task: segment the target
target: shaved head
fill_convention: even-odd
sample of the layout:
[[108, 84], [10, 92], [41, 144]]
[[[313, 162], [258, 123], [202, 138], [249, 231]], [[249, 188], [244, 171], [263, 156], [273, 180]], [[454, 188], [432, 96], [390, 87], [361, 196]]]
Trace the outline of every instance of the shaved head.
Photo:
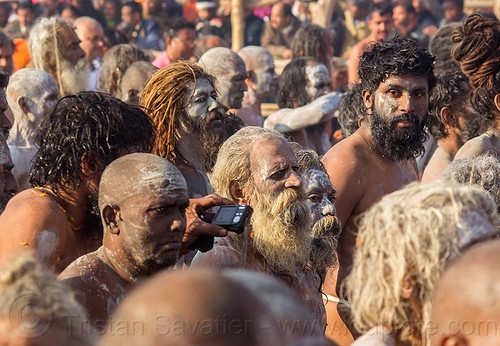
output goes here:
[[99, 193], [99, 202], [100, 210], [109, 204], [113, 204], [120, 205], [121, 202], [131, 197], [145, 193], [145, 189], [150, 189], [154, 193], [163, 193], [167, 191], [177, 191], [184, 192], [187, 197], [187, 185], [180, 171], [170, 162], [154, 154], [140, 153], [134, 153], [119, 158], [108, 165], [103, 174], [100, 182]]
[[[480, 244], [468, 251], [446, 270], [438, 286], [432, 312], [432, 325], [434, 329], [432, 335], [433, 345], [491, 345], [498, 344], [498, 321], [500, 321], [500, 271], [497, 266], [500, 261], [500, 240], [495, 240]], [[463, 343], [457, 343], [458, 339]]]
[[268, 57], [272, 57], [271, 53], [266, 49], [262, 47], [258, 46], [246, 46], [241, 49], [238, 54], [242, 59], [246, 65], [247, 70], [253, 70], [259, 67], [262, 63], [266, 62]]
[[153, 73], [158, 69], [150, 63], [145, 61], [138, 61], [130, 65], [123, 76], [121, 84], [121, 99], [125, 101], [138, 96], [144, 89], [148, 81]]
[[[189, 270], [191, 271], [170, 271], [158, 275], [128, 296], [118, 308], [111, 320], [126, 322], [132, 325], [138, 324], [143, 327], [143, 332], [120, 336], [120, 333], [110, 333], [102, 340], [102, 344], [113, 344], [119, 341], [121, 345], [151, 345], [164, 344], [187, 345], [282, 345], [276, 326], [268, 315], [266, 307], [248, 290], [244, 286], [213, 271]], [[198, 322], [198, 328], [193, 327]]]

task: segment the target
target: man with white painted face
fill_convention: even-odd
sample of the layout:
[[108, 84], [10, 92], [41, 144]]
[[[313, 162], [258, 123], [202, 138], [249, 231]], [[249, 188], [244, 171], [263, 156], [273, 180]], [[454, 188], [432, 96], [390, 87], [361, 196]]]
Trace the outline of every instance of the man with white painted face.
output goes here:
[[243, 60], [246, 66], [248, 76], [246, 83], [248, 90], [244, 95], [241, 108], [235, 111], [237, 115], [241, 118], [246, 125], [263, 127], [264, 119], [261, 112], [261, 107], [264, 97], [274, 95], [278, 80], [278, 77], [274, 69], [275, 68], [274, 59], [270, 52], [264, 48], [256, 46], [246, 46], [237, 53]]
[[315, 269], [310, 267], [310, 256], [312, 243], [311, 222], [311, 213], [307, 202], [296, 156], [291, 145], [284, 136], [274, 131], [257, 127], [247, 126], [237, 132], [222, 145], [210, 178], [216, 192], [240, 205], [249, 205], [254, 209], [246, 232], [239, 234], [230, 232], [227, 238], [217, 239], [213, 249], [205, 253], [197, 253], [191, 266], [208, 266], [222, 268], [242, 268], [277, 277], [297, 291], [309, 308], [322, 331], [326, 325], [326, 317], [320, 290], [321, 280]]
[[218, 91], [220, 104], [225, 111], [232, 109], [240, 109], [242, 105], [244, 94], [248, 89], [246, 82], [247, 76], [247, 70], [245, 63], [239, 55], [233, 52], [229, 48], [221, 47], [216, 47], [209, 50], [203, 54], [197, 63], [206, 69], [208, 73], [215, 77], [215, 87]]
[[45, 117], [48, 116], [48, 112], [53, 108], [59, 99], [59, 91], [56, 83], [52, 77], [46, 72], [38, 69], [24, 68], [11, 75], [7, 89], [7, 100], [14, 116], [14, 125], [10, 132], [10, 136], [8, 141], [14, 164], [13, 174], [18, 181], [21, 191], [31, 187], [29, 180], [29, 174], [31, 167], [31, 162], [37, 151], [37, 148], [35, 135]]
[[186, 224], [185, 212], [189, 204], [186, 182], [177, 168], [170, 162], [154, 154], [137, 153], [124, 156], [111, 163], [103, 172], [99, 189], [99, 207], [104, 231], [102, 246], [95, 251], [81, 257], [68, 266], [59, 276], [59, 280], [72, 287], [78, 300], [86, 309], [89, 319], [94, 322], [99, 329], [103, 328], [108, 318], [125, 295], [136, 283], [139, 279], [152, 275], [160, 270], [174, 265], [178, 259]]
[[429, 90], [435, 85], [432, 55], [408, 38], [398, 36], [391, 40], [379, 42], [361, 56], [358, 72], [361, 78], [363, 99], [368, 113], [360, 127], [356, 132], [330, 149], [323, 158], [330, 180], [337, 190], [337, 214], [343, 226], [343, 231], [339, 239], [339, 273], [337, 282], [330, 275], [325, 283], [325, 292], [331, 295], [335, 295], [335, 285], [339, 286], [351, 269], [353, 253], [355, 249], [358, 217], [372, 205], [385, 195], [400, 189], [405, 185], [418, 179], [418, 174], [415, 158], [423, 153], [424, 127], [427, 119]]
[[215, 88], [214, 78], [199, 65], [186, 61], [180, 61], [172, 64], [154, 73], [142, 93], [140, 99], [140, 104], [150, 111], [157, 133], [157, 138], [153, 152], [174, 163], [183, 175], [187, 182], [190, 198], [205, 196], [213, 192], [207, 176], [206, 167], [215, 157], [219, 147], [228, 136], [226, 132], [227, 116], [221, 112]]
[[[341, 224], [336, 216], [335, 199], [336, 193], [317, 154], [311, 150], [301, 150], [296, 153], [300, 172], [304, 179], [304, 186], [310, 208], [313, 225], [312, 230], [312, 243], [310, 257], [310, 264], [324, 281], [327, 276], [336, 274], [338, 238], [341, 232]], [[353, 339], [349, 330], [336, 311], [343, 309], [348, 309], [344, 301], [329, 295], [323, 294], [327, 316], [326, 337], [336, 344], [343, 345], [352, 343]]]
[[312, 57], [302, 57], [293, 60], [285, 67], [279, 81], [279, 88], [276, 102], [281, 109], [267, 117], [264, 123], [264, 127], [276, 130], [291, 136], [295, 142], [299, 143], [304, 149], [312, 149], [322, 156], [331, 146], [326, 128], [327, 121], [331, 119], [341, 99], [341, 94], [330, 90], [330, 80], [327, 67]]

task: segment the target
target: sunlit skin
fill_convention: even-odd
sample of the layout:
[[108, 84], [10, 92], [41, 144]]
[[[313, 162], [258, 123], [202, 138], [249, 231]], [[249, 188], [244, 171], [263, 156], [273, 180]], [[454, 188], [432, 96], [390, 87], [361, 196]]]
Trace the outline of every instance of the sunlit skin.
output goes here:
[[[330, 149], [325, 155], [323, 160], [332, 184], [336, 187], [337, 193], [336, 198], [337, 215], [343, 226], [343, 230], [340, 236], [338, 249], [339, 259], [339, 272], [329, 273], [325, 281], [325, 293], [338, 297], [338, 288], [351, 269], [357, 234], [357, 220], [360, 215], [385, 195], [397, 190], [409, 183], [418, 179], [418, 174], [415, 161], [411, 160], [393, 161], [378, 154], [373, 148], [373, 140], [370, 128], [370, 116], [368, 116], [356, 132]], [[428, 104], [428, 83], [427, 78], [422, 76], [418, 77], [409, 75], [390, 75], [386, 80], [382, 82], [372, 95], [367, 90], [363, 90], [363, 98], [369, 113], [373, 110], [389, 121], [394, 116], [409, 113], [415, 114], [421, 118], [426, 115]], [[398, 128], [408, 128], [417, 125], [407, 121], [398, 123]]]
[[74, 65], [76, 65], [79, 59], [86, 56], [85, 52], [80, 45], [81, 41], [73, 30], [62, 29], [60, 33], [61, 47], [60, 51], [61, 53], [61, 57]]

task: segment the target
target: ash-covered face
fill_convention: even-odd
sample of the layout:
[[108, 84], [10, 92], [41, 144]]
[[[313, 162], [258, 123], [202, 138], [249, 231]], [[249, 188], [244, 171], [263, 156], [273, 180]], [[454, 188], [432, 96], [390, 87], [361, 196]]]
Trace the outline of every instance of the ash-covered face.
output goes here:
[[317, 64], [310, 64], [305, 67], [305, 71], [307, 79], [306, 92], [308, 99], [308, 103], [323, 95], [330, 92], [330, 80], [329, 73], [327, 68], [323, 63], [319, 63]]
[[123, 224], [121, 231], [123, 252], [131, 263], [136, 271], [144, 275], [149, 275], [163, 268], [173, 265], [177, 260], [186, 225], [185, 211], [189, 203], [186, 183], [180, 173], [174, 174], [170, 172], [166, 178], [162, 171], [143, 175], [138, 183], [143, 185], [143, 192], [128, 198], [120, 204], [121, 217]]
[[304, 175], [305, 187], [309, 206], [311, 210], [311, 216], [313, 223], [317, 222], [318, 220], [327, 215], [336, 216], [336, 209], [334, 205], [336, 192], [333, 187], [328, 177], [324, 172], [315, 169], [311, 169]]
[[[35, 116], [47, 114], [56, 104], [59, 99], [59, 90], [56, 83], [50, 76], [44, 75], [39, 75], [36, 77], [42, 79], [39, 81], [33, 81], [33, 83], [40, 85], [39, 93], [31, 97], [33, 102], [32, 106], [31, 111]], [[43, 117], [39, 117], [40, 123], [43, 119]]]
[[244, 93], [248, 88], [246, 84], [247, 72], [245, 64], [241, 61], [234, 61], [230, 66], [225, 74], [220, 76], [216, 76], [216, 86], [220, 96], [219, 100], [221, 105], [229, 109], [241, 109]]
[[257, 94], [265, 96], [269, 96], [273, 94], [277, 86], [278, 77], [275, 71], [275, 66], [273, 56], [269, 53], [264, 53], [260, 55], [259, 62], [259, 66], [254, 71], [256, 76], [256, 80], [253, 89]]
[[200, 78], [195, 82], [193, 81], [188, 84], [187, 91], [187, 95], [185, 103], [185, 111], [188, 116], [192, 118], [200, 118], [206, 117], [214, 110], [218, 108], [217, 95], [213, 87], [206, 78]]

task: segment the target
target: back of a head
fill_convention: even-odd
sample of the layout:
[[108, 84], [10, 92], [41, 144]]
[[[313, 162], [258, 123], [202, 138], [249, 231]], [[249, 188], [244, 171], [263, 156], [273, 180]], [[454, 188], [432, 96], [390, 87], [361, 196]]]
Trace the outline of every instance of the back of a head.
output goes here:
[[199, 59], [198, 64], [205, 68], [207, 72], [214, 76], [226, 75], [230, 71], [235, 70], [234, 66], [241, 64], [245, 65], [243, 61], [238, 54], [234, 53], [231, 49], [223, 47], [215, 47], [205, 52]]
[[185, 190], [187, 195], [187, 188], [185, 180], [179, 170], [170, 162], [156, 155], [147, 153], [133, 153], [118, 158], [109, 164], [104, 171], [101, 178], [99, 189], [99, 204], [101, 212], [106, 204], [114, 204], [119, 206], [122, 201], [132, 196], [138, 195], [150, 189], [157, 191], [161, 189], [172, 189]]
[[[130, 65], [124, 74], [121, 83], [120, 87], [121, 91], [121, 99], [125, 101], [129, 100], [131, 97], [138, 96], [143, 90], [152, 74], [158, 69], [149, 62], [145, 61], [136, 61]], [[131, 94], [131, 89], [133, 91]]]
[[[392, 329], [402, 341], [407, 341], [411, 336], [424, 341], [427, 337], [425, 326], [429, 320], [432, 297], [436, 285], [447, 261], [455, 257], [462, 248], [494, 234], [498, 217], [494, 204], [484, 192], [477, 188], [453, 184], [445, 185], [440, 181], [424, 185], [412, 183], [402, 189], [384, 197], [364, 214], [358, 233], [353, 269], [346, 281], [346, 286], [355, 322], [361, 332], [365, 332], [374, 327], [382, 325]], [[417, 306], [404, 295], [405, 290], [418, 300]]]
[[99, 77], [99, 91], [111, 94], [119, 98], [121, 82], [124, 74], [131, 64], [137, 61], [145, 61], [150, 62], [151, 58], [146, 51], [132, 44], [120, 44], [110, 48], [104, 59]]
[[[285, 341], [286, 345], [295, 345], [300, 346], [311, 345], [320, 345], [325, 342], [325, 338], [319, 323], [319, 321], [314, 321], [313, 317], [301, 298], [282, 282], [273, 277], [254, 272], [242, 270], [229, 270], [222, 273], [223, 276], [243, 285], [257, 297], [264, 306], [266, 306], [270, 313], [270, 317], [276, 321], [281, 330], [281, 334], [285, 337]], [[296, 328], [287, 328], [287, 323], [294, 323]]]
[[215, 192], [226, 198], [232, 199], [230, 188], [230, 184], [237, 181], [242, 184], [246, 184], [249, 180], [251, 175], [250, 158], [252, 144], [266, 140], [287, 141], [284, 136], [275, 131], [258, 127], [250, 126], [246, 126], [227, 139], [221, 147], [218, 154], [217, 159], [210, 176], [210, 180]]
[[432, 311], [432, 323], [435, 328], [432, 337], [433, 345], [439, 346], [445, 345], [444, 341], [448, 340], [449, 344], [484, 345], [494, 345], [498, 343], [497, 323], [500, 319], [500, 272], [497, 267], [500, 260], [500, 240], [495, 240], [477, 245], [464, 253], [463, 256], [449, 266], [444, 273], [437, 288]]
[[431, 53], [435, 56], [435, 62], [434, 67], [436, 76], [445, 75], [451, 71], [460, 70], [460, 68], [456, 61], [452, 58], [452, 54], [451, 52], [454, 44], [451, 38], [453, 31], [461, 24], [455, 23], [451, 23], [440, 28], [432, 37], [429, 44], [429, 49]]
[[88, 322], [84, 309], [77, 303], [69, 289], [59, 282], [54, 274], [42, 268], [35, 257], [24, 254], [12, 259], [0, 273], [0, 322], [2, 333], [0, 340], [2, 344], [16, 344], [31, 339], [38, 345], [47, 344], [56, 339], [62, 344], [87, 345], [91, 344], [95, 336], [94, 332]]
[[314, 57], [326, 65], [328, 64], [326, 53], [327, 48], [326, 45], [326, 29], [316, 24], [309, 23], [302, 26], [296, 33], [293, 38], [291, 43], [292, 59], [298, 58], [304, 56]]
[[141, 109], [133, 107], [110, 95], [104, 93], [84, 91], [61, 99], [53, 110], [42, 123], [37, 142], [39, 148], [34, 160], [32, 170], [30, 174], [30, 182], [35, 186], [49, 185], [57, 192], [59, 188], [68, 189], [76, 189], [82, 182], [82, 176], [81, 159], [86, 153], [92, 152], [96, 155], [98, 160], [95, 164], [102, 169], [126, 151], [135, 150], [150, 151], [154, 140], [154, 130], [150, 119]]
[[339, 105], [338, 112], [338, 120], [343, 133], [346, 137], [352, 135], [359, 127], [359, 120], [366, 116], [367, 110], [362, 97], [362, 92], [363, 88], [361, 83], [356, 83], [349, 88], [345, 93]]
[[[186, 345], [244, 345], [282, 345], [275, 322], [268, 314], [264, 305], [244, 286], [214, 271], [191, 270], [189, 271], [170, 271], [159, 274], [139, 287], [123, 301], [114, 314], [108, 328], [108, 333], [101, 341], [101, 345], [151, 345], [165, 344]], [[128, 322], [131, 326], [139, 324], [140, 332], [121, 336], [117, 333], [111, 333], [114, 321]]]
[[448, 167], [441, 173], [441, 179], [448, 182], [454, 182], [474, 186], [478, 186], [487, 191], [490, 196], [495, 202], [499, 213], [500, 213], [500, 161], [494, 156], [490, 154], [483, 154], [470, 159], [459, 159], [452, 161]]
[[433, 71], [433, 66], [434, 58], [429, 52], [417, 44], [415, 40], [409, 37], [403, 36], [397, 36], [392, 39], [373, 44], [370, 48], [361, 55], [358, 67], [358, 74], [360, 78], [363, 89], [369, 91], [372, 95], [381, 83], [391, 76], [396, 75], [425, 76], [428, 80], [429, 90], [431, 90], [435, 83], [435, 77]]
[[319, 61], [312, 57], [301, 57], [292, 60], [284, 68], [279, 80], [279, 86], [276, 101], [277, 105], [281, 108], [293, 108], [305, 105], [308, 101], [308, 97], [305, 88], [308, 82], [305, 68], [309, 65], [314, 65], [319, 63]]
[[242, 59], [246, 66], [248, 71], [253, 70], [261, 66], [262, 60], [270, 56], [272, 57], [271, 53], [266, 49], [262, 47], [258, 46], [246, 46], [239, 50], [238, 54]]
[[435, 140], [448, 137], [449, 134], [446, 131], [444, 122], [441, 115], [442, 108], [447, 107], [453, 112], [459, 111], [467, 102], [467, 98], [470, 98], [471, 87], [468, 78], [459, 70], [445, 74], [444, 74], [437, 78], [436, 84], [429, 95], [429, 108], [428, 127], [429, 131]]
[[475, 109], [487, 119], [493, 121], [500, 116], [500, 112], [495, 105], [494, 98], [500, 91], [500, 61], [498, 57], [500, 50], [500, 22], [496, 20], [484, 17], [478, 14], [473, 14], [468, 17], [463, 24], [458, 27], [452, 34], [452, 40], [455, 44], [452, 53], [453, 58], [459, 63], [462, 70], [469, 79], [474, 89], [474, 92], [471, 101]]

